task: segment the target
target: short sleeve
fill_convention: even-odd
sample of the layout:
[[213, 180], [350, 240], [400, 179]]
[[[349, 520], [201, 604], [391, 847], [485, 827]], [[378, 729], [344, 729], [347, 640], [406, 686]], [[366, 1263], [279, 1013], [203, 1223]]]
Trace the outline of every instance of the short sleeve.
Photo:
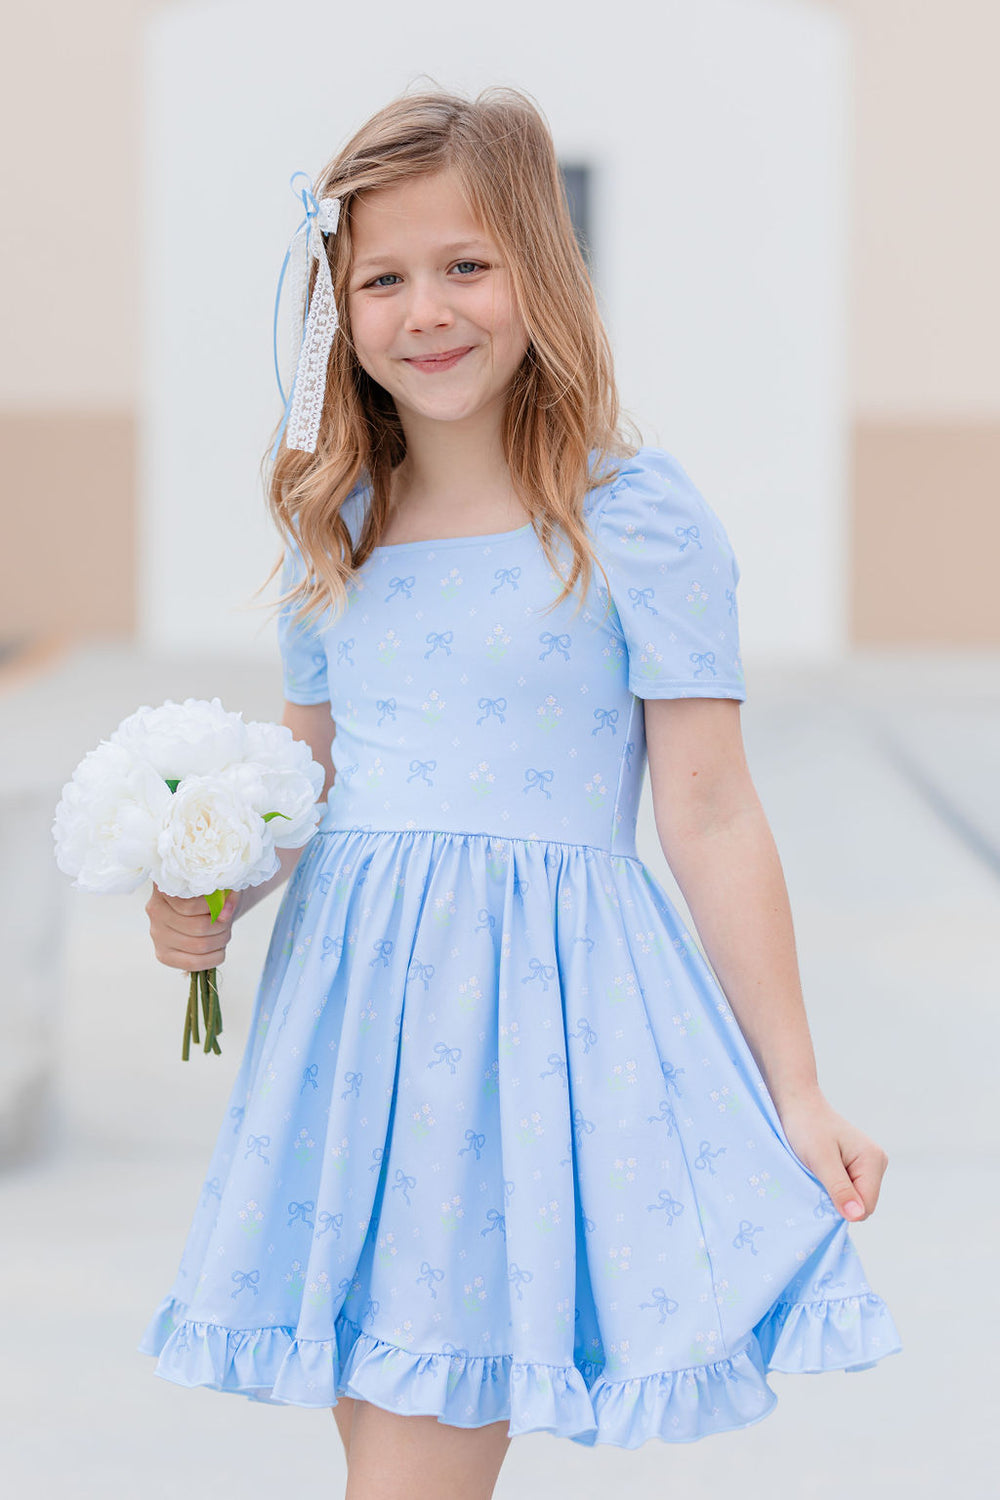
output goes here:
[[[321, 625], [314, 617], [307, 615], [295, 622], [296, 604], [282, 605], [277, 624], [278, 640], [282, 664], [284, 695], [287, 701], [303, 705], [322, 703], [329, 699], [328, 664]], [[281, 582], [282, 594], [293, 586], [303, 577], [304, 569], [301, 554], [290, 542], [286, 547]]]
[[725, 528], [678, 462], [660, 449], [644, 448], [623, 464], [618, 478], [598, 495], [588, 518], [597, 555], [608, 576], [614, 609], [628, 653], [629, 689], [639, 698], [720, 697], [744, 700], [746, 695], [740, 650], [736, 593], [740, 570]]

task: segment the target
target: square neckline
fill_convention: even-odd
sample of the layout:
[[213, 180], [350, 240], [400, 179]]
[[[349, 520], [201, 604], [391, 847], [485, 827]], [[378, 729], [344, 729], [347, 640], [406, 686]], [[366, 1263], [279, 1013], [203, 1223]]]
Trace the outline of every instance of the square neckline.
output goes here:
[[[490, 543], [512, 539], [534, 529], [534, 523], [530, 520], [516, 529], [490, 533], [483, 533], [451, 537], [440, 537], [377, 545], [371, 549], [370, 556], [419, 547], [441, 547], [470, 545], [477, 542]], [[356, 505], [363, 506], [365, 497], [370, 491], [370, 484], [362, 479], [358, 483], [348, 498], [353, 499]], [[588, 487], [584, 501], [584, 514], [593, 507], [594, 497], [608, 486], [601, 484]]]
[[[371, 549], [371, 556], [399, 550], [411, 549], [417, 547], [433, 547], [470, 545], [477, 542], [489, 543], [519, 536], [534, 528], [531, 520], [512, 530], [448, 537], [438, 537], [377, 545]], [[356, 507], [363, 507], [365, 498], [371, 486], [361, 480], [349, 498], [353, 499]]]
[[375, 554], [416, 547], [436, 547], [496, 541], [514, 537], [532, 529], [533, 523], [529, 521], [520, 527], [513, 530], [440, 538], [421, 539], [375, 546], [370, 550]]

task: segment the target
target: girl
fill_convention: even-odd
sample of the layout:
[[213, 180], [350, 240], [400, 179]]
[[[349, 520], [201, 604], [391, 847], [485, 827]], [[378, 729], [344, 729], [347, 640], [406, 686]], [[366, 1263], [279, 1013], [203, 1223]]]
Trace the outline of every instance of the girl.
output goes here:
[[[326, 806], [316, 837], [267, 885], [231, 898], [214, 926], [199, 903], [153, 894], [147, 909], [159, 961], [187, 970], [223, 962], [233, 920], [287, 876], [246, 1049], [175, 1283], [140, 1345], [167, 1379], [333, 1411], [349, 1456], [347, 1497], [490, 1497], [511, 1435], [544, 1429], [585, 1445], [688, 1441], [760, 1421], [777, 1401], [765, 1372], [868, 1368], [901, 1345], [887, 1305], [867, 1285], [847, 1227], [875, 1210], [888, 1156], [821, 1093], [799, 984], [790, 911], [778, 855], [743, 755], [735, 559], [724, 527], [673, 456], [623, 437], [608, 345], [568, 213], [550, 133], [528, 97], [490, 89], [471, 102], [444, 93], [401, 97], [370, 120], [319, 175], [326, 236], [318, 242], [340, 322], [314, 400], [319, 442], [280, 449], [269, 480], [270, 507], [286, 543], [281, 638], [288, 726], [327, 768]], [[638, 798], [648, 759], [658, 833], [713, 967], [634, 848]]]

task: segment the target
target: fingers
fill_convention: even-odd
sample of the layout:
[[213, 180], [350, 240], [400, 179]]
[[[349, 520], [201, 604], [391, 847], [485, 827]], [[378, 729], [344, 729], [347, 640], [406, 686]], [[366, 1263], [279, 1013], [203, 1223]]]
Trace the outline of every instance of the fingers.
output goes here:
[[202, 953], [194, 953], [190, 950], [178, 949], [165, 949], [154, 943], [154, 949], [157, 959], [166, 966], [177, 968], [188, 973], [198, 972], [223, 966], [226, 955], [226, 948]]
[[801, 1162], [823, 1185], [841, 1216], [849, 1222], [860, 1222], [869, 1217], [877, 1205], [881, 1184], [888, 1162], [888, 1156], [881, 1147], [831, 1108], [825, 1101], [786, 1102], [782, 1112], [782, 1122], [791, 1146]]
[[213, 923], [204, 898], [183, 898], [167, 896], [154, 885], [153, 892], [145, 906], [156, 956], [162, 964], [191, 972], [217, 967], [223, 963], [241, 893], [233, 892], [227, 898], [220, 917]]
[[[169, 895], [159, 889], [154, 882], [153, 892], [147, 907], [155, 904], [179, 917], [204, 917], [206, 923], [211, 926], [210, 912], [204, 897], [183, 898]], [[227, 897], [227, 905], [233, 905], [236, 892]]]
[[809, 1151], [810, 1160], [806, 1163], [823, 1184], [839, 1213], [851, 1222], [860, 1222], [874, 1207], [863, 1190], [863, 1179], [867, 1174], [861, 1170], [863, 1163], [860, 1155], [854, 1160], [851, 1171], [843, 1158], [835, 1138], [828, 1137], [815, 1148]]
[[888, 1164], [888, 1157], [884, 1150], [873, 1142], [868, 1142], [849, 1163], [845, 1163], [848, 1174], [848, 1187], [841, 1190], [841, 1199], [835, 1193], [831, 1193], [837, 1208], [844, 1212], [851, 1200], [860, 1200], [864, 1212], [860, 1214], [845, 1212], [845, 1217], [854, 1222], [861, 1222], [874, 1212], [878, 1202], [882, 1180]]

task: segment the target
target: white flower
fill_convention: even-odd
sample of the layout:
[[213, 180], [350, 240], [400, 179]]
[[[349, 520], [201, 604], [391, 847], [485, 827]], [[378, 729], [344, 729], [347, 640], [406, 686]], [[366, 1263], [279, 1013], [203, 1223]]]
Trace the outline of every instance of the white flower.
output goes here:
[[257, 773], [260, 790], [249, 791], [249, 778], [241, 783], [262, 816], [275, 811], [285, 815], [268, 822], [269, 835], [277, 847], [299, 847], [308, 841], [321, 815], [317, 800], [322, 793], [325, 777], [323, 767], [313, 760], [309, 744], [295, 739], [287, 726], [251, 721], [246, 726], [245, 766], [240, 771], [252, 770]]
[[124, 720], [110, 738], [83, 758], [63, 792], [53, 824], [57, 863], [84, 890], [111, 894], [133, 890], [150, 874], [167, 895], [202, 896], [224, 888], [240, 889], [267, 881], [279, 868], [275, 847], [298, 847], [309, 841], [319, 819], [324, 772], [305, 743], [295, 740], [288, 727], [267, 723], [245, 724], [240, 714], [226, 712], [218, 698], [208, 701], [189, 698], [180, 704], [169, 700], [157, 708], [143, 707]]
[[188, 698], [181, 705], [169, 699], [157, 708], [143, 706], [122, 722], [111, 737], [111, 741], [150, 763], [164, 779], [178, 780], [185, 776], [213, 774], [246, 757], [246, 727], [240, 714], [227, 712], [218, 697], [210, 701]]
[[169, 896], [193, 897], [228, 888], [239, 889], [263, 883], [279, 869], [278, 856], [261, 815], [242, 797], [230, 774], [184, 777], [172, 798], [157, 841], [157, 858], [152, 871], [157, 885]]
[[146, 762], [137, 760], [121, 746], [105, 741], [85, 756], [64, 788], [55, 813], [53, 832], [58, 868], [74, 878], [74, 886], [94, 893], [115, 894], [133, 891], [147, 878], [156, 855], [157, 836], [173, 797], [163, 778]]

